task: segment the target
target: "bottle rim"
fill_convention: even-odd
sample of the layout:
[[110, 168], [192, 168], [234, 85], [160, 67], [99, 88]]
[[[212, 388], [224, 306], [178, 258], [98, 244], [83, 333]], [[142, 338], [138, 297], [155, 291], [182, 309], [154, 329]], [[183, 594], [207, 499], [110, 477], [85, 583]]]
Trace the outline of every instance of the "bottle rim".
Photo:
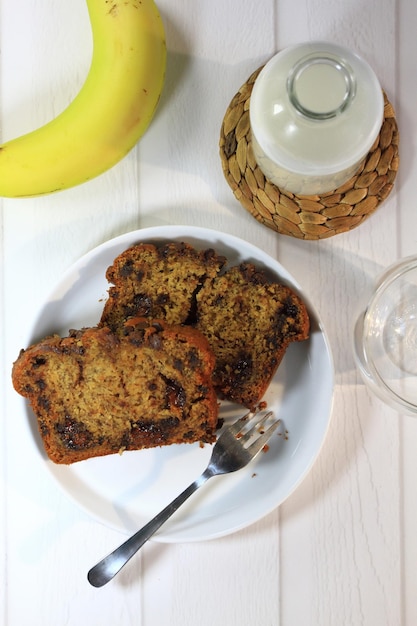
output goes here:
[[[352, 69], [347, 62], [339, 58], [319, 52], [319, 53], [310, 54], [300, 59], [290, 70], [287, 80], [287, 89], [290, 102], [297, 112], [308, 119], [320, 121], [330, 119], [336, 117], [344, 112], [351, 104], [356, 94], [356, 80]], [[312, 104], [307, 103], [303, 104], [299, 91], [300, 83], [308, 71], [314, 69], [315, 66], [326, 66], [330, 69], [334, 70], [341, 79], [343, 83], [344, 91], [336, 106], [328, 102], [328, 108], [323, 110], [314, 109]], [[336, 74], [333, 72], [333, 81]]]

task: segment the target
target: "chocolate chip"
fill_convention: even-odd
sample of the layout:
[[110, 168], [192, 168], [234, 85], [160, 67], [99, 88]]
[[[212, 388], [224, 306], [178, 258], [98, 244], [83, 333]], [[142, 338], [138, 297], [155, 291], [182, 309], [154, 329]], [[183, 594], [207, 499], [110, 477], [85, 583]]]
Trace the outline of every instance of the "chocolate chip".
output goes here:
[[164, 418], [156, 422], [144, 420], [139, 420], [131, 423], [131, 434], [129, 442], [126, 446], [135, 445], [135, 440], [140, 442], [145, 435], [147, 442], [158, 443], [162, 442], [170, 438], [170, 432], [178, 426], [179, 420], [177, 417], [171, 416], [170, 417]]
[[170, 301], [168, 300], [170, 299], [168, 294], [165, 293], [157, 295], [156, 304], [161, 305], [165, 304]]
[[148, 295], [140, 293], [141, 294], [135, 294], [133, 301], [124, 307], [124, 313], [126, 317], [133, 316], [148, 316], [153, 308], [152, 299]]
[[200, 367], [201, 367], [201, 360], [198, 353], [196, 349], [192, 349], [187, 352], [188, 363], [191, 369], [196, 369]]
[[184, 363], [181, 359], [175, 358], [174, 359], [174, 363], [173, 361], [174, 368], [180, 372], [183, 372], [184, 368]]
[[125, 262], [125, 264], [120, 268], [119, 275], [122, 277], [127, 277], [131, 275], [133, 271], [133, 261], [130, 259]]
[[66, 415], [63, 423], [58, 423], [55, 427], [56, 432], [60, 437], [65, 447], [74, 450], [81, 450], [92, 445], [94, 441], [93, 437], [89, 430], [81, 423], [72, 418], [70, 415]]
[[232, 385], [235, 387], [245, 382], [250, 376], [252, 372], [253, 368], [253, 363], [252, 359], [250, 355], [243, 355], [233, 364], [232, 375]]
[[166, 385], [165, 393], [166, 403], [167, 408], [172, 406], [180, 408], [184, 407], [186, 403], [186, 394], [184, 389], [178, 382], [174, 380], [161, 375]]
[[47, 361], [45, 357], [36, 356], [32, 364], [33, 368], [38, 368], [43, 365], [45, 365]]
[[283, 311], [282, 309], [282, 314], [289, 318], [296, 319], [298, 315], [298, 308], [289, 298], [284, 304]]
[[42, 395], [39, 395], [37, 399], [37, 403], [41, 409], [45, 410], [47, 413], [50, 409], [50, 402], [48, 398]]

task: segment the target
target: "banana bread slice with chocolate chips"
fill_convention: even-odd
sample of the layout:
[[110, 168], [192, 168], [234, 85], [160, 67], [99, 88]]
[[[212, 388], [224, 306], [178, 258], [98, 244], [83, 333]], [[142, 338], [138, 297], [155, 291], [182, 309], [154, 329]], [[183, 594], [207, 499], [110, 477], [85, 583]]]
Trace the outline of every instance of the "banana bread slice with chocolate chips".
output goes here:
[[268, 280], [265, 273], [252, 264], [246, 263], [231, 268], [223, 274], [207, 281], [197, 295], [197, 321], [196, 326], [207, 338], [216, 358], [216, 363], [213, 379], [214, 384], [219, 396], [246, 406], [251, 409], [260, 401], [269, 385], [290, 343], [307, 339], [309, 334], [309, 316], [305, 305], [297, 295], [287, 286]]
[[28, 399], [37, 418], [39, 430], [48, 456], [56, 463], [68, 464], [91, 457], [144, 448], [196, 441], [214, 442], [218, 417], [218, 403], [211, 379], [214, 363], [214, 355], [203, 335], [192, 327], [168, 326], [163, 321], [132, 320], [116, 334], [108, 328], [90, 328], [79, 331], [72, 331], [68, 337], [51, 336], [21, 352], [13, 367], [12, 377], [15, 390]]
[[132, 246], [118, 256], [107, 270], [106, 277], [112, 285], [109, 290], [109, 296], [105, 304], [99, 326], [107, 326], [116, 331], [126, 318], [139, 316], [165, 319], [170, 324], [188, 324], [193, 321], [195, 313], [195, 297], [205, 280], [216, 276], [227, 260], [210, 249], [198, 251], [188, 243], [170, 242], [159, 246], [142, 243]]

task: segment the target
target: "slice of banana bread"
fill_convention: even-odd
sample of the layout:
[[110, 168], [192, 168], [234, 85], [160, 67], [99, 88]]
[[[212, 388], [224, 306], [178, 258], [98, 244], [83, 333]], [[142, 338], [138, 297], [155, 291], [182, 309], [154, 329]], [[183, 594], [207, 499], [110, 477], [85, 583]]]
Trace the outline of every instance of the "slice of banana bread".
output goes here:
[[290, 342], [307, 339], [309, 332], [309, 317], [306, 307], [299, 297], [288, 287], [268, 280], [264, 272], [248, 263], [233, 267], [222, 275], [207, 280], [197, 296], [197, 321], [196, 326], [207, 338], [214, 352], [216, 360], [213, 382], [219, 396], [246, 406], [251, 409], [260, 401], [269, 385], [281, 361]]
[[191, 322], [195, 313], [195, 295], [205, 280], [216, 275], [224, 265], [225, 258], [216, 254], [212, 249], [198, 251], [187, 243], [172, 242], [159, 246], [148, 244], [139, 244], [132, 246], [117, 257], [107, 271], [105, 276], [112, 285], [101, 317], [100, 326], [108, 326], [115, 331], [122, 322], [130, 317], [142, 316], [165, 319], [169, 324], [187, 324]]
[[163, 321], [133, 320], [116, 334], [107, 328], [91, 328], [71, 332], [69, 337], [51, 336], [21, 352], [13, 367], [12, 378], [16, 391], [28, 398], [37, 418], [39, 430], [49, 458], [56, 463], [68, 464], [95, 456], [184, 442], [214, 442], [218, 417], [218, 402], [211, 380], [214, 363], [214, 356], [204, 336], [192, 327], [167, 326]]

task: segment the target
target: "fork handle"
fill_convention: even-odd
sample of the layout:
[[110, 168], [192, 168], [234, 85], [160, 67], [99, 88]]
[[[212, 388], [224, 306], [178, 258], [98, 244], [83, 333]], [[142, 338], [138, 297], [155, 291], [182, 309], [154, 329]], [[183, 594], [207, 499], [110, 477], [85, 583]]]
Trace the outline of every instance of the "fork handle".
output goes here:
[[101, 587], [111, 580], [134, 555], [193, 493], [213, 475], [208, 468], [197, 480], [192, 483], [169, 504], [144, 526], [116, 549], [90, 569], [87, 576], [88, 580], [93, 587]]

